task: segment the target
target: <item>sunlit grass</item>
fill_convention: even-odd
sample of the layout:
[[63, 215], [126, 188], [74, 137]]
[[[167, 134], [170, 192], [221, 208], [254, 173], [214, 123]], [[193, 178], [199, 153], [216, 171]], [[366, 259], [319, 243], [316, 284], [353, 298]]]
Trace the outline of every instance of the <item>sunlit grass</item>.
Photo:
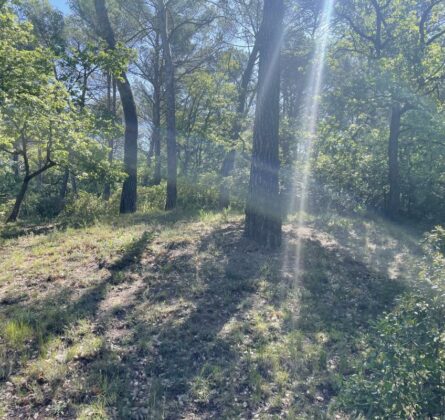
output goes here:
[[[350, 359], [360, 348], [360, 335], [402, 289], [399, 280], [388, 281], [387, 273], [396, 255], [403, 254], [402, 261], [419, 258], [409, 244], [417, 241], [381, 223], [379, 219], [340, 216], [308, 215], [305, 229], [301, 234], [291, 216], [285, 228], [286, 238], [292, 241], [297, 233], [302, 235], [305, 269], [296, 280], [291, 269], [282, 266], [282, 253], [266, 254], [242, 237], [242, 215], [202, 212], [192, 219], [150, 223], [136, 215], [128, 219], [140, 221], [128, 228], [123, 221], [8, 240], [3, 246], [11, 255], [23, 255], [23, 261], [14, 268], [18, 281], [1, 286], [9, 301], [0, 317], [1, 327], [9, 325], [7, 336], [0, 344], [0, 360], [13, 360], [14, 369], [6, 368], [2, 374], [23, 390], [31, 390], [31, 406], [49, 402], [48, 413], [56, 418], [65, 415], [89, 418], [108, 418], [116, 416], [159, 418], [181, 412], [211, 413], [207, 407], [213, 407], [219, 417], [234, 418], [250, 413], [262, 417], [314, 418], [334, 413], [329, 405], [335, 398], [344, 376], [351, 373]], [[53, 277], [59, 263], [66, 276], [48, 281], [46, 267], [29, 262], [43, 259], [54, 263]], [[14, 343], [22, 343], [23, 349], [16, 354]], [[377, 252], [385, 246], [385, 258]]]

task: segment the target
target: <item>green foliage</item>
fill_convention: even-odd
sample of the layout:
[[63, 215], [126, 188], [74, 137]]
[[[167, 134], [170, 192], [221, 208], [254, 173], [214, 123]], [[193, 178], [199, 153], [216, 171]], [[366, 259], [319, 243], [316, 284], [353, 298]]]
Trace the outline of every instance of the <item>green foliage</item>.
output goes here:
[[52, 219], [58, 215], [61, 211], [63, 207], [63, 201], [60, 197], [56, 196], [50, 196], [46, 195], [37, 192], [33, 192], [28, 195], [22, 207], [21, 215], [23, 219], [30, 220], [47, 220]]
[[69, 197], [65, 206], [62, 212], [59, 216], [59, 219], [65, 224], [72, 226], [85, 226], [90, 225], [108, 215], [117, 214], [118, 208], [116, 205], [112, 205], [96, 195], [82, 191], [76, 196], [73, 195]]
[[193, 210], [200, 209], [207, 210], [216, 209], [218, 205], [218, 190], [215, 185], [208, 185], [205, 180], [193, 183], [185, 179], [178, 182], [178, 205], [185, 210]]
[[145, 213], [154, 210], [164, 210], [165, 206], [166, 196], [166, 185], [163, 181], [160, 185], [147, 187], [138, 187], [138, 211]]
[[349, 379], [341, 397], [342, 406], [348, 410], [363, 414], [368, 418], [418, 418], [438, 416], [443, 413], [443, 399], [445, 395], [445, 389], [443, 381], [445, 373], [445, 332], [443, 326], [443, 320], [445, 316], [445, 306], [439, 297], [430, 297], [423, 294], [412, 294], [403, 298], [395, 310], [377, 322], [368, 338], [367, 348], [358, 364], [362, 369]]
[[339, 399], [339, 406], [346, 410], [372, 418], [438, 418], [444, 413], [445, 389], [445, 328], [444, 324], [445, 314], [445, 257], [439, 250], [445, 238], [444, 228], [436, 228], [427, 239], [429, 257], [423, 268], [419, 285], [411, 292], [401, 298], [395, 309], [376, 322], [364, 340], [364, 350], [356, 362], [356, 372], [346, 382]]

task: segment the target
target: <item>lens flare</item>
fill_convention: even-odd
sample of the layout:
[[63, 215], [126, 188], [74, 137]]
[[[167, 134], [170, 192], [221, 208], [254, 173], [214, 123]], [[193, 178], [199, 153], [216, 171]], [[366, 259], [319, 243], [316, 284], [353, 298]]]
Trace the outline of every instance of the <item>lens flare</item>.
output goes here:
[[[330, 25], [333, 13], [335, 0], [326, 0], [323, 8], [320, 26], [318, 28], [316, 36], [315, 47], [305, 95], [303, 111], [301, 120], [302, 124], [301, 130], [303, 134], [301, 140], [299, 147], [299, 163], [298, 167], [294, 168], [292, 184], [292, 196], [289, 205], [290, 212], [298, 209], [297, 226], [300, 233], [305, 224], [305, 215], [307, 210], [309, 187], [311, 171], [311, 162], [313, 150], [313, 143], [317, 133], [317, 126], [319, 114], [321, 90], [322, 86], [330, 33]], [[302, 238], [299, 234], [295, 245], [287, 244], [284, 251], [284, 257], [283, 268], [289, 268], [290, 257], [295, 255], [295, 262], [292, 262], [292, 269], [297, 276], [301, 270], [301, 264]], [[300, 187], [299, 199], [297, 204], [297, 197], [298, 183]]]

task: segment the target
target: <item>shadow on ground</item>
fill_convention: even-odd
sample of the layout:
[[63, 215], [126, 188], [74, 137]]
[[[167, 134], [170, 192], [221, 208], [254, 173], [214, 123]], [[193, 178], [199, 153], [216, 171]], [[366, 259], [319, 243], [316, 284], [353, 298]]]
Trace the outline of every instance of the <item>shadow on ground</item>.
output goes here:
[[[89, 412], [97, 418], [226, 418], [264, 416], [315, 418], [326, 415], [329, 403], [338, 391], [341, 376], [348, 373], [348, 359], [356, 350], [356, 342], [369, 323], [390, 307], [406, 285], [401, 279], [392, 279], [358, 259], [354, 247], [363, 247], [365, 238], [330, 246], [314, 238], [303, 239], [303, 272], [295, 273], [292, 269], [295, 259], [295, 232], [291, 229], [287, 234], [287, 266], [282, 267], [283, 255], [262, 250], [242, 236], [241, 226], [236, 223], [221, 223], [212, 229], [197, 223], [172, 239], [161, 242], [150, 232], [146, 232], [125, 250], [119, 260], [108, 265], [109, 275], [92, 287], [82, 291], [65, 289], [46, 300], [11, 304], [2, 310], [4, 317], [31, 325], [39, 339], [23, 353], [9, 351], [11, 361], [4, 379], [14, 382], [14, 395], [22, 395], [11, 400], [10, 413], [52, 413], [61, 418]], [[24, 354], [32, 365], [38, 357], [37, 351], [70, 367], [53, 380], [45, 375], [33, 379], [25, 367]], [[74, 336], [81, 342], [97, 338], [101, 344], [71, 360], [56, 359], [62, 348], [68, 355], [75, 344], [67, 331], [78, 327], [80, 321], [87, 321], [92, 329]], [[57, 350], [48, 355], [48, 342], [59, 339]], [[172, 215], [172, 220], [159, 219], [159, 224], [177, 221]], [[65, 401], [57, 413], [56, 401]]]

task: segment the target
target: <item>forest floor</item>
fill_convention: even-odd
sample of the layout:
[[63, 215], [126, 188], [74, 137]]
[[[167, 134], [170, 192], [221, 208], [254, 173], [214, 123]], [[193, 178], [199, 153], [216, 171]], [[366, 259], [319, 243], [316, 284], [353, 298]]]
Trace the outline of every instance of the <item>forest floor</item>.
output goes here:
[[[47, 227], [0, 230], [0, 418], [156, 419], [269, 418], [345, 418], [331, 406], [343, 380], [352, 372], [352, 358], [361, 348], [363, 335], [371, 322], [391, 306], [415, 278], [416, 263], [422, 256], [418, 246], [420, 237], [383, 220], [333, 216], [308, 216], [307, 228], [299, 228], [291, 221], [285, 225], [285, 242], [281, 251], [273, 253], [263, 250], [242, 236], [242, 216], [202, 212], [185, 218], [178, 213], [137, 215], [85, 228], [58, 230]], [[297, 238], [302, 238], [304, 268], [295, 273]]]

